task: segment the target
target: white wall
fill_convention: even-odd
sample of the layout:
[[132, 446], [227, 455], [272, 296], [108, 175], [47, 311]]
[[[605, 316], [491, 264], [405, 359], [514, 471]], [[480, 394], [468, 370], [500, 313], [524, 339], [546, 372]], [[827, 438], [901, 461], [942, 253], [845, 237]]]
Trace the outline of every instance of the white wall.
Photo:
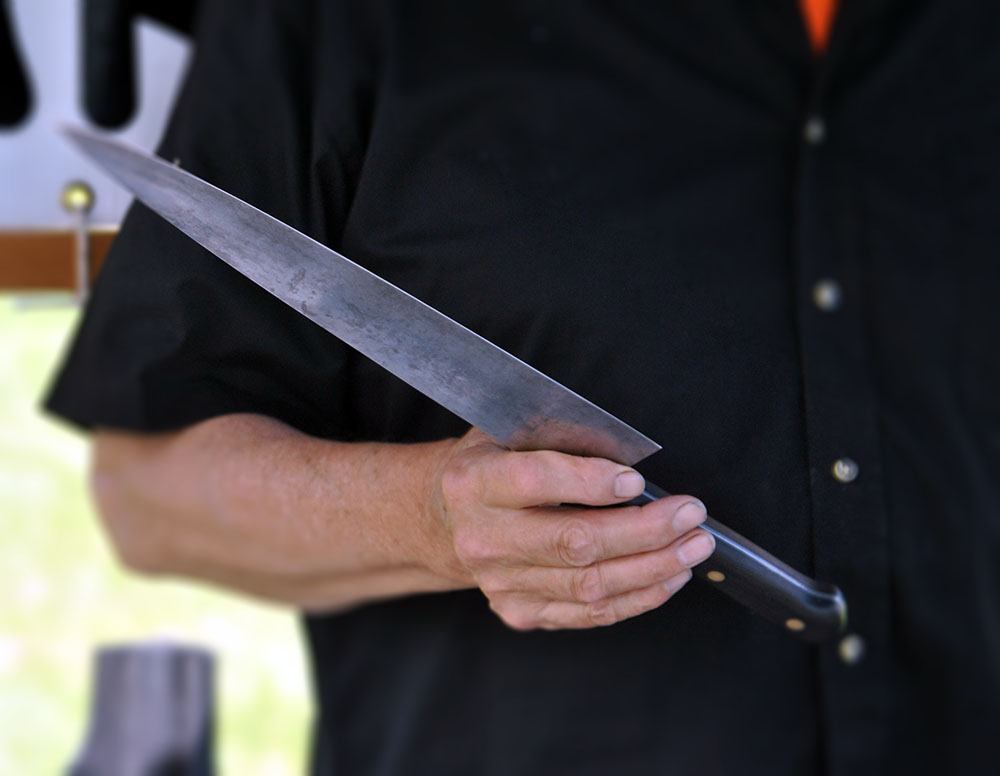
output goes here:
[[[65, 183], [76, 178], [86, 180], [96, 192], [96, 204], [90, 220], [95, 224], [118, 224], [130, 200], [126, 192], [102, 174], [55, 132], [60, 123], [88, 127], [81, 105], [79, 19], [81, 0], [8, 0], [8, 12], [31, 83], [33, 106], [31, 115], [15, 129], [0, 129], [0, 230], [16, 228], [71, 228], [72, 219], [60, 206], [60, 193]], [[151, 151], [158, 142], [188, 58], [190, 47], [185, 39], [158, 25], [142, 22], [138, 26], [136, 44], [138, 109], [132, 121], [115, 136]]]

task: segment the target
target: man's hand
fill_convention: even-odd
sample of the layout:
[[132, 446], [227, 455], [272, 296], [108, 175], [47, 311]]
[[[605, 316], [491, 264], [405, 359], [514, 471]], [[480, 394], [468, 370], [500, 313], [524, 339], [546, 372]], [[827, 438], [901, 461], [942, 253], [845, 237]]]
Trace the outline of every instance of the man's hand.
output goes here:
[[591, 509], [560, 504], [615, 505], [637, 496], [644, 486], [640, 474], [613, 462], [549, 452], [510, 452], [476, 429], [461, 438], [414, 444], [344, 443], [312, 438], [273, 419], [255, 415], [226, 415], [162, 435], [100, 430], [95, 444], [94, 487], [102, 518], [124, 563], [137, 571], [197, 578], [314, 611], [342, 610], [368, 602], [415, 593], [480, 587], [502, 619], [514, 628], [579, 628], [613, 623], [659, 606], [690, 578], [690, 568], [711, 553], [713, 538], [696, 528], [706, 517], [700, 501], [679, 495], [638, 507]]
[[580, 457], [553, 452], [510, 452], [479, 431], [474, 429], [454, 445], [431, 480], [430, 517], [443, 521], [453, 552], [503, 621], [515, 629], [585, 628], [612, 624], [661, 606], [691, 578], [690, 568], [705, 560], [714, 549], [714, 538], [697, 528], [707, 516], [703, 504], [688, 496], [673, 496], [642, 506], [593, 509], [565, 504], [607, 507], [633, 499], [643, 491], [643, 478], [632, 469], [604, 459]]

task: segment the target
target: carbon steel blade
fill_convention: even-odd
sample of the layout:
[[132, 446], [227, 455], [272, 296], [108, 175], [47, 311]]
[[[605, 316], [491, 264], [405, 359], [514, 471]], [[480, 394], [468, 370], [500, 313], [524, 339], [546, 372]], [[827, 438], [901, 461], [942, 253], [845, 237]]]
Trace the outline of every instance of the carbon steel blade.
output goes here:
[[660, 449], [656, 443], [607, 412], [453, 320], [338, 253], [254, 207], [168, 162], [107, 138], [67, 127], [63, 133], [152, 210], [251, 280], [427, 396], [512, 449], [552, 449], [582, 455], [601, 456], [630, 466]]

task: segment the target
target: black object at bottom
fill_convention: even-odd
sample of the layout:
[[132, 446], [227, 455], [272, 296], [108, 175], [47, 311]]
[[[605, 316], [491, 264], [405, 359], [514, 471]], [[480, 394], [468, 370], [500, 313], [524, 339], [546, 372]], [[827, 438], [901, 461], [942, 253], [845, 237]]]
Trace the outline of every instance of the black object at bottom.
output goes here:
[[101, 648], [97, 655], [91, 715], [85, 742], [77, 758], [68, 770], [68, 776], [212, 776], [215, 772], [212, 747], [214, 706], [214, 659], [210, 653], [198, 647], [151, 642]]

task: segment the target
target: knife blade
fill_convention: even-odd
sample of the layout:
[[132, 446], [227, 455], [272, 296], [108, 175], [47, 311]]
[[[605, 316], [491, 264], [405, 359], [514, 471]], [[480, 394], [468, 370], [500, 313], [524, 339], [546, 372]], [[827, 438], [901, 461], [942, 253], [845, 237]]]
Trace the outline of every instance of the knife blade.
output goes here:
[[[660, 449], [655, 442], [604, 410], [465, 327], [326, 246], [175, 165], [108, 138], [66, 127], [62, 132], [145, 205], [252, 281], [430, 398], [513, 450], [551, 449], [578, 455], [599, 456], [631, 466]], [[838, 588], [810, 579], [710, 517], [703, 527], [715, 537], [716, 549], [711, 558], [694, 569], [696, 575], [804, 641], [818, 642], [832, 637], [846, 626], [846, 603]], [[651, 483], [634, 503], [647, 503], [668, 494]]]

